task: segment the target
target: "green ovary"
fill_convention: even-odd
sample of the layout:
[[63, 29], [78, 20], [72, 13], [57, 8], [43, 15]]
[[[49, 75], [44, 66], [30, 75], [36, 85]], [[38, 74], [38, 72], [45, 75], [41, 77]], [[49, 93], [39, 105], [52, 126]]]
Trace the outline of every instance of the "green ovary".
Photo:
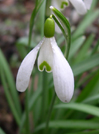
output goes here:
[[64, 5], [68, 6], [68, 2], [62, 2], [61, 7], [63, 10], [64, 6]]
[[50, 38], [54, 36], [55, 30], [55, 23], [53, 19], [52, 18], [48, 18], [45, 22], [44, 29], [44, 33], [45, 37]]
[[47, 72], [51, 71], [51, 68], [49, 64], [45, 61], [39, 65], [39, 69], [42, 70], [43, 70], [44, 65], [45, 66], [47, 71], [49, 71]]

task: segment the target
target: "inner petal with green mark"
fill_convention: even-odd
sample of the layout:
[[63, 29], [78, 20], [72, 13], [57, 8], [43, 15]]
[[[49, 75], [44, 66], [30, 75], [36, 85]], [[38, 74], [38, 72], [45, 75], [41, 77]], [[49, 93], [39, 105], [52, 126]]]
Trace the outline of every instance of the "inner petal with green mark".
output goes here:
[[61, 4], [61, 9], [65, 8], [64, 7], [64, 5], [67, 6], [69, 5], [69, 3], [65, 1], [64, 0]]
[[51, 66], [45, 61], [43, 61], [39, 66], [39, 68], [42, 72], [44, 69], [44, 67], [47, 72], [51, 72], [52, 70]]
[[51, 47], [51, 43], [54, 37], [50, 38], [48, 38], [44, 37], [44, 42], [43, 42], [41, 47], [40, 50], [38, 58], [38, 67], [39, 71], [43, 71], [45, 67], [46, 72], [50, 73], [51, 71], [52, 73], [53, 63], [53, 52]]

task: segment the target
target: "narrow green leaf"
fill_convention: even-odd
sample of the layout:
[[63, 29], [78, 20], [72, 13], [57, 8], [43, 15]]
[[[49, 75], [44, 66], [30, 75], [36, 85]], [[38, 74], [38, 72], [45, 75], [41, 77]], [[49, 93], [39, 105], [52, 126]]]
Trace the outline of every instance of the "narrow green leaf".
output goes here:
[[32, 107], [33, 109], [34, 104], [41, 93], [41, 91], [43, 90], [39, 89], [34, 93], [34, 96], [33, 94], [29, 102], [29, 109], [31, 112]]
[[26, 125], [25, 123], [26, 133], [29, 134], [30, 134], [30, 130], [29, 117], [29, 104], [28, 106], [29, 102], [29, 95], [28, 91], [29, 93], [28, 88], [25, 92], [25, 107], [26, 119]]
[[0, 134], [6, 134], [1, 128], [0, 129]]
[[61, 36], [59, 36], [57, 39], [57, 43], [59, 47], [61, 43], [65, 40], [64, 36], [59, 37]]
[[46, 14], [45, 16], [46, 12], [45, 14], [46, 10], [46, 0], [44, 0], [44, 1], [41, 6], [40, 9], [40, 22], [41, 28], [40, 26], [41, 34], [41, 39], [44, 35], [44, 28], [45, 18]]
[[75, 88], [78, 88], [85, 83], [87, 82], [85, 81], [87, 81], [91, 78], [96, 74], [97, 70], [96, 71], [92, 71], [85, 76], [83, 80], [82, 78], [81, 80], [79, 79], [83, 76], [81, 75], [78, 77], [77, 78], [75, 82], [76, 82], [75, 85], [76, 83]]
[[34, 25], [34, 21], [38, 11], [39, 10], [41, 6], [44, 1], [45, 0], [36, 0], [35, 8], [34, 9], [31, 15], [30, 21], [29, 34], [28, 46], [32, 45], [31, 44], [32, 30]]
[[70, 103], [66, 104], [59, 104], [55, 106], [55, 108], [59, 108], [60, 109], [64, 108], [67, 109], [65, 108], [77, 110], [83, 112], [94, 115], [94, 116], [98, 116], [99, 118], [99, 108], [98, 107], [86, 104], [78, 103]]
[[[33, 109], [34, 105], [36, 102], [41, 93], [42, 90], [41, 89], [37, 89], [37, 92], [36, 90], [30, 99], [29, 102], [29, 111], [31, 111]], [[26, 113], [24, 112], [21, 119], [20, 130], [21, 133], [25, 122], [26, 117]]]
[[86, 103], [95, 101], [96, 99], [98, 102], [99, 98], [99, 94], [92, 96], [87, 98], [83, 101], [82, 102]]
[[[19, 39], [18, 39], [16, 43], [16, 46], [21, 57], [23, 59], [27, 54], [28, 41], [28, 37], [23, 37]], [[32, 48], [36, 46], [36, 43], [32, 40], [31, 39], [31, 44], [30, 48]]]
[[93, 11], [88, 13], [88, 15], [87, 13], [85, 17], [79, 25], [75, 32], [74, 31], [73, 38], [76, 38], [84, 33], [87, 27], [91, 25], [95, 19], [99, 16], [99, 10], [96, 10], [96, 12], [95, 10], [93, 14]]
[[[40, 72], [39, 77], [38, 87], [37, 90], [33, 93], [35, 94], [31, 95], [29, 102], [29, 111], [31, 111], [33, 109], [36, 102], [38, 98], [41, 94], [42, 90], [42, 75]], [[26, 117], [26, 113], [24, 112], [21, 119], [20, 130], [20, 134], [22, 132], [25, 121]]]
[[[17, 40], [16, 45], [21, 45], [27, 47], [28, 45], [28, 37], [21, 37], [21, 38]], [[31, 47], [30, 45], [31, 48], [35, 47], [36, 43], [32, 40], [31, 41]]]
[[[94, 89], [90, 92], [89, 96], [93, 96], [94, 95], [99, 94], [99, 76], [96, 81], [97, 81], [93, 88]], [[99, 74], [99, 71], [97, 71], [98, 72]], [[99, 70], [99, 69], [98, 68], [98, 70]], [[98, 104], [98, 101], [97, 102]]]
[[72, 67], [74, 75], [76, 76], [84, 72], [85, 71], [89, 70], [97, 66], [99, 66], [99, 54], [93, 54], [95, 55], [91, 56], [84, 60], [78, 63], [73, 66]]
[[55, 21], [60, 28], [63, 33], [63, 34], [65, 38], [66, 43], [67, 41], [66, 46], [66, 50], [65, 54], [64, 54], [67, 59], [68, 57], [69, 52], [71, 41], [71, 31], [69, 22], [64, 15], [60, 12], [54, 7], [50, 6], [52, 7], [50, 7], [54, 14], [52, 16]]
[[99, 38], [95, 46], [92, 51], [91, 55], [93, 55], [96, 51], [97, 53], [97, 50], [99, 46]]
[[0, 74], [1, 72], [1, 80], [4, 88], [5, 94], [7, 99], [12, 112], [18, 125], [20, 124], [20, 118], [18, 114], [17, 110], [13, 101], [9, 91], [8, 88], [7, 84], [4, 73], [3, 74], [3, 69], [0, 68], [1, 70]]
[[95, 84], [96, 85], [99, 81], [99, 71], [97, 71], [95, 75], [93, 77], [89, 82], [86, 87], [82, 90], [81, 94], [78, 96], [77, 101], [78, 102], [80, 102], [87, 98], [89, 95], [89, 93], [90, 95], [92, 91], [94, 91]]
[[74, 132], [72, 133], [73, 132], [69, 133], [64, 133], [67, 134], [99, 134], [99, 130], [85, 130], [87, 131], [79, 132]]
[[97, 5], [99, 1], [97, 0], [93, 0], [91, 6], [90, 10], [88, 10], [92, 12], [93, 10]]
[[76, 63], [79, 62], [86, 57], [87, 57], [88, 53], [88, 50], [92, 44], [92, 43], [94, 39], [94, 35], [92, 35], [94, 34], [90, 35], [84, 43], [77, 55], [76, 58]]
[[24, 60], [24, 58], [27, 54], [27, 49], [23, 46], [19, 44], [16, 45], [16, 46], [19, 54], [22, 60], [23, 58]]
[[78, 50], [81, 46], [83, 43], [85, 39], [85, 37], [83, 36], [80, 37], [75, 40], [76, 41], [71, 42], [71, 45], [69, 55], [69, 59], [70, 59], [76, 54]]
[[[56, 120], [58, 121], [50, 121], [49, 126], [49, 128], [56, 128], [57, 129], [61, 128], [68, 129], [66, 128], [71, 129], [99, 129], [99, 122], [97, 121], [98, 122], [92, 121], [78, 120], [72, 120], [60, 121]], [[45, 123], [44, 123], [40, 125], [34, 130], [37, 131], [38, 131], [45, 128]]]
[[2, 67], [4, 71], [4, 74], [7, 80], [9, 87], [8, 91], [9, 89], [11, 94], [11, 95], [13, 99], [13, 101], [19, 115], [20, 118], [21, 116], [21, 108], [18, 96], [18, 93], [16, 89], [14, 80], [11, 72], [8, 64], [1, 50], [0, 51], [0, 60]]

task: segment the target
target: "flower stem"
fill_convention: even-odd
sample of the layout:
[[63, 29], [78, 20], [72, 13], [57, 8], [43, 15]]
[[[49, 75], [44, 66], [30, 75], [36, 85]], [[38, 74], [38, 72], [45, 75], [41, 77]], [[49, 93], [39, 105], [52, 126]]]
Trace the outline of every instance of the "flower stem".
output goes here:
[[54, 96], [53, 94], [52, 102], [51, 102], [48, 114], [46, 122], [45, 134], [47, 134], [48, 130], [48, 129], [50, 118], [54, 104], [55, 103], [56, 95], [55, 90], [54, 92]]
[[28, 88], [25, 93], [27, 93], [25, 95], [26, 99], [25, 104], [26, 118], [26, 133], [29, 134], [30, 134], [30, 130], [29, 125], [30, 127], [29, 122], [29, 109], [28, 105], [29, 107], [28, 102], [29, 102], [28, 99], [29, 99], [28, 96]]
[[42, 121], [44, 121], [46, 113], [47, 106], [48, 98], [48, 78], [47, 80], [48, 77], [46, 72], [44, 70], [43, 75], [43, 83], [42, 96], [42, 113], [41, 111], [42, 115], [41, 113]]

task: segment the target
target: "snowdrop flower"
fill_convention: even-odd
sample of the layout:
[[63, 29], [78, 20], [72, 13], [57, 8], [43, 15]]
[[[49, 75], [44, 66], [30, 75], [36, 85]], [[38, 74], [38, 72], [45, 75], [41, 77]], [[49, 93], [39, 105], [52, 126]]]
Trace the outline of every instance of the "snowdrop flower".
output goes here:
[[73, 94], [74, 88], [74, 78], [72, 70], [68, 62], [63, 55], [63, 54], [57, 44], [54, 37], [55, 26], [54, 21], [52, 18], [48, 18], [45, 23], [44, 30], [44, 34], [45, 36], [39, 44], [32, 50], [28, 53], [22, 62], [18, 71], [17, 77], [16, 80], [16, 84], [17, 90], [21, 92], [25, 91], [29, 84], [29, 81], [31, 73], [33, 69], [34, 65], [37, 55], [38, 51], [40, 50], [38, 58], [38, 67], [39, 71], [43, 71], [45, 69], [48, 73], [52, 72], [53, 73], [53, 77], [55, 89], [57, 95], [61, 101], [65, 102], [69, 102], [71, 99]]
[[[66, 5], [67, 7], [69, 5], [69, 1], [70, 1], [73, 6], [74, 6], [78, 13], [82, 15], [86, 13], [88, 9], [89, 10], [90, 9], [92, 2], [92, 0], [56, 0], [52, 0], [52, 6], [53, 6], [59, 10], [60, 11], [64, 9]], [[65, 6], [64, 7], [64, 5], [65, 5]]]
[[70, 4], [69, 3], [68, 0], [52, 0], [52, 1], [51, 5], [57, 9], [57, 10], [61, 11], [66, 7]]

